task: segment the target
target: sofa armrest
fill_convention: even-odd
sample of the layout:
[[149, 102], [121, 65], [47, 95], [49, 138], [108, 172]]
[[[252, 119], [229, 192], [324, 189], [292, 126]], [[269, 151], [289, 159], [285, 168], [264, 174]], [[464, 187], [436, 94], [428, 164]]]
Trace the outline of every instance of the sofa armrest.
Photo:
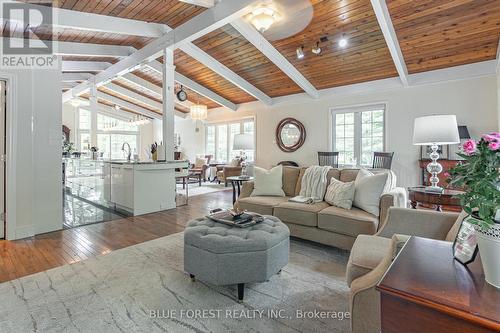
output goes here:
[[445, 213], [433, 211], [404, 208], [391, 207], [388, 211], [388, 215], [384, 223], [376, 235], [389, 238], [396, 234], [401, 234], [428, 238], [440, 240], [444, 240], [447, 234], [457, 219], [459, 215], [458, 213]]
[[245, 181], [247, 182], [243, 182], [238, 200], [234, 203], [233, 207], [234, 209], [238, 209], [239, 207], [239, 199], [250, 197], [253, 191], [254, 187], [254, 182], [252, 181]]
[[387, 217], [389, 208], [392, 207], [400, 207], [405, 208], [407, 204], [407, 193], [405, 189], [401, 187], [396, 187], [388, 192], [383, 193], [380, 199], [379, 207], [380, 211], [379, 216], [379, 228], [385, 221]]

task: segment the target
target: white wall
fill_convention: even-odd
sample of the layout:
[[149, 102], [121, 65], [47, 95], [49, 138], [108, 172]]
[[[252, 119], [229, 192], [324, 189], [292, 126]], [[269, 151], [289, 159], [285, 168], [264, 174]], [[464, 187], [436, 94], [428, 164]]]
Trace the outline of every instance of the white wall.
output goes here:
[[184, 119], [176, 117], [175, 122], [175, 133], [179, 133], [181, 140], [181, 159], [187, 159], [194, 163], [197, 155], [204, 155], [205, 151], [205, 126], [201, 122], [195, 123], [192, 119], [188, 118]]
[[[259, 166], [268, 167], [282, 160], [293, 160], [302, 165], [309, 165], [317, 163], [317, 151], [329, 150], [329, 108], [382, 102], [387, 104], [386, 125], [386, 150], [395, 152], [393, 168], [398, 176], [399, 186], [410, 186], [420, 184], [420, 174], [417, 161], [419, 157], [419, 147], [412, 145], [413, 122], [415, 117], [436, 114], [456, 114], [459, 125], [467, 125], [472, 136], [477, 137], [484, 132], [493, 131], [498, 128], [499, 118], [497, 106], [496, 77], [487, 77], [408, 88], [393, 88], [389, 91], [367, 92], [348, 95], [330, 95], [317, 100], [308, 99], [280, 98], [276, 105], [268, 107], [259, 102], [242, 104], [237, 112], [220, 109], [209, 111], [209, 121], [219, 121], [252, 116], [256, 117], [257, 148], [256, 162]], [[307, 133], [305, 144], [296, 153], [284, 153], [277, 146], [275, 140], [275, 129], [279, 121], [286, 117], [293, 117], [304, 123]], [[204, 147], [204, 136], [198, 140], [197, 146]]]
[[[62, 168], [61, 164], [62, 144], [62, 135], [61, 74], [60, 70], [15, 70], [5, 71], [1, 70], [0, 77], [5, 73], [10, 74], [14, 79], [15, 84], [10, 86], [14, 94], [14, 99], [10, 106], [14, 108], [12, 112], [16, 118], [14, 126], [7, 129], [14, 134], [13, 150], [10, 156], [13, 160], [14, 167], [10, 168], [9, 155], [7, 169], [15, 169], [15, 178], [11, 183], [7, 182], [7, 239], [13, 239], [22, 238], [63, 228], [62, 227]], [[15, 228], [10, 222], [16, 220]], [[15, 199], [15, 205], [12, 203], [11, 199]]]

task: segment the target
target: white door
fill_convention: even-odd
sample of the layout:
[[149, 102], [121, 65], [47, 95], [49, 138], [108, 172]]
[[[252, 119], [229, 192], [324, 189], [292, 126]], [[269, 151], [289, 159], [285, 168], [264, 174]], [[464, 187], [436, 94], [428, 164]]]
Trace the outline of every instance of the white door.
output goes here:
[[0, 212], [1, 216], [0, 223], [0, 239], [5, 237], [5, 174], [5, 155], [6, 133], [5, 123], [6, 117], [6, 81], [0, 81]]

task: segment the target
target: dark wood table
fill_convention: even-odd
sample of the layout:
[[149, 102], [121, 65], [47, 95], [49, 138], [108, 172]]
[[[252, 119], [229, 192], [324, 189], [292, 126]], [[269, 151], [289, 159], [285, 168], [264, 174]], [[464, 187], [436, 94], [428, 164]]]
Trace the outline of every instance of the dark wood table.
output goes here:
[[441, 193], [426, 192], [424, 187], [410, 187], [408, 189], [410, 202], [412, 209], [417, 209], [419, 203], [422, 204], [434, 206], [436, 211], [443, 211], [443, 205], [445, 210], [458, 211], [462, 210], [459, 199], [454, 196], [463, 193], [462, 191], [446, 189]]
[[239, 197], [241, 191], [240, 187], [244, 181], [253, 181], [255, 177], [230, 176], [232, 177], [227, 177], [227, 181], [230, 181], [232, 185], [233, 191], [233, 205], [236, 201], [237, 197]]
[[500, 332], [500, 291], [487, 283], [484, 278], [484, 274], [479, 256], [467, 268], [452, 258], [452, 243], [416, 237], [411, 237], [405, 245], [377, 287], [381, 294], [381, 321], [383, 333], [452, 332]]

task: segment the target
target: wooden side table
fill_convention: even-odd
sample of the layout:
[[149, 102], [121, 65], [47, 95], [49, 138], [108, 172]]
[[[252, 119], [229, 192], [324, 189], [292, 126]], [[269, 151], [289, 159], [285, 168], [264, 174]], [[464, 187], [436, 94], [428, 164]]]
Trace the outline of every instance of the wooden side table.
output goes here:
[[381, 329], [383, 333], [416, 333], [425, 332], [442, 333], [456, 332], [467, 333], [500, 332], [500, 291], [487, 283], [484, 278], [484, 274], [479, 256], [470, 264], [466, 267], [453, 259], [452, 242], [448, 242], [416, 237], [411, 237], [400, 252], [377, 287], [381, 295]]
[[452, 190], [446, 189], [441, 193], [426, 192], [424, 187], [410, 187], [408, 189], [410, 202], [412, 209], [417, 209], [419, 203], [421, 204], [434, 205], [436, 211], [442, 211], [444, 205], [445, 206], [445, 210], [458, 211], [462, 210], [459, 199], [454, 196], [465, 192], [456, 190]]

